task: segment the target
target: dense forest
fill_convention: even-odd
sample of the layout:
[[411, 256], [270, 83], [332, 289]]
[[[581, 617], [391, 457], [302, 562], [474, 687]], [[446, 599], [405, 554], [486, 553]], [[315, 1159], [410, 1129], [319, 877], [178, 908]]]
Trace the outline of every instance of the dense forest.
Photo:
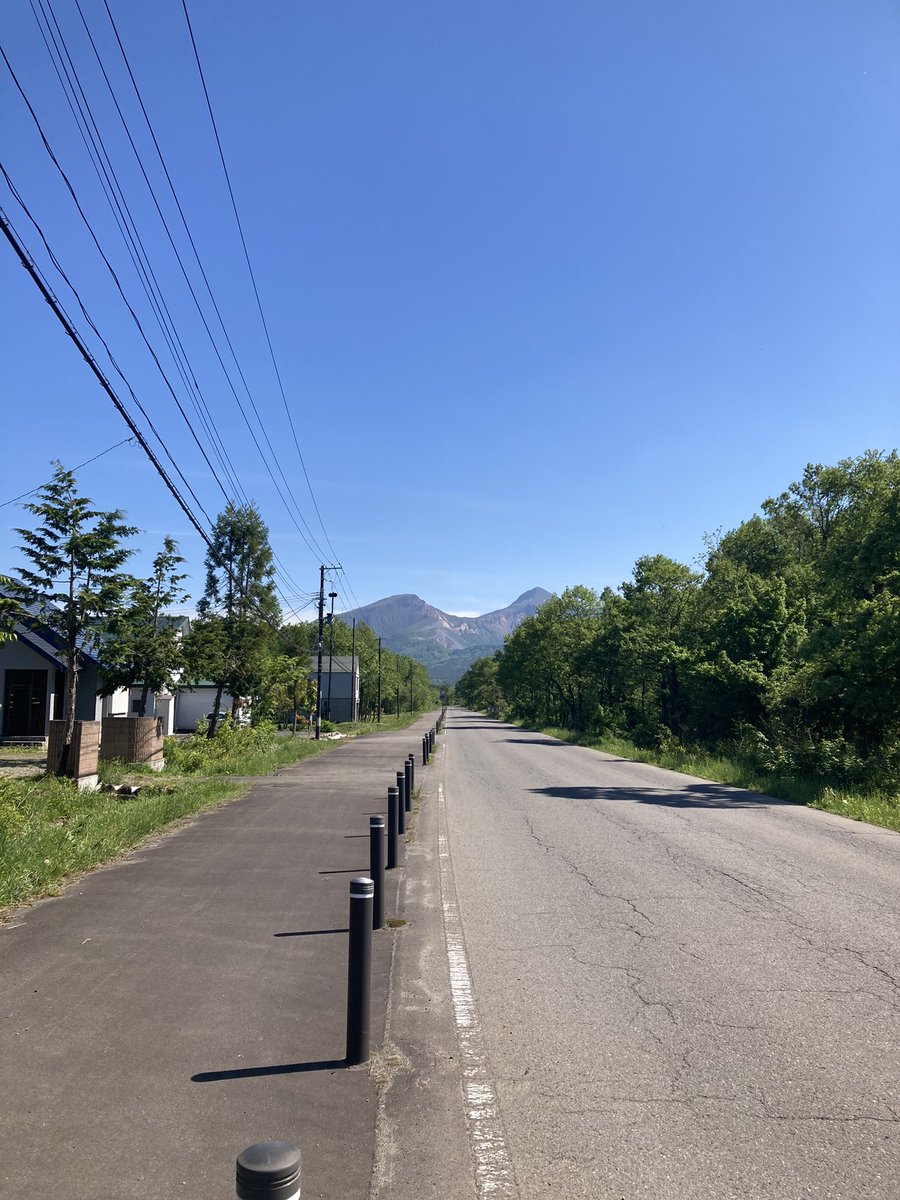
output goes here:
[[470, 707], [510, 713], [530, 724], [628, 736], [637, 746], [663, 749], [674, 744], [720, 749], [750, 759], [766, 770], [820, 777], [858, 786], [900, 782], [900, 460], [897, 453], [870, 452], [833, 466], [809, 465], [800, 480], [731, 532], [707, 538], [705, 561], [697, 570], [659, 554], [638, 558], [630, 581], [600, 594], [584, 586], [571, 587], [524, 620], [496, 655], [477, 661], [457, 685], [456, 696]]

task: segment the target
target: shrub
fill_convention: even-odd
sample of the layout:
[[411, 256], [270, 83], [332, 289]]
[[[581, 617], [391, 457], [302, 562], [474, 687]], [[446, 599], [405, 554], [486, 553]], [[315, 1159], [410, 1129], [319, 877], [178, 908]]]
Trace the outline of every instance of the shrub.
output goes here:
[[240, 773], [242, 769], [242, 760], [270, 753], [275, 747], [276, 731], [273, 725], [265, 723], [250, 727], [234, 727], [225, 722], [210, 740], [205, 733], [197, 733], [183, 739], [175, 738], [166, 739], [165, 748], [166, 770], [178, 773], [204, 773], [209, 774]]

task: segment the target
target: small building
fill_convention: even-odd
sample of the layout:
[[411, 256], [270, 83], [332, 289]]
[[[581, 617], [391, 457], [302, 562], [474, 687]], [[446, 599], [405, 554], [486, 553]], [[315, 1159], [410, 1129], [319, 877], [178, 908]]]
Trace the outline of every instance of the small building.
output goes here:
[[[347, 655], [335, 655], [330, 658], [327, 654], [323, 654], [321, 696], [321, 718], [341, 723], [357, 720], [359, 711], [359, 657]], [[318, 655], [313, 655], [310, 659], [310, 678], [314, 683], [317, 678]]]
[[[218, 688], [217, 684], [203, 680], [192, 686], [179, 685], [176, 691], [174, 707], [175, 731], [185, 733], [196, 732], [199, 722], [206, 721], [213, 709]], [[230, 715], [234, 698], [224, 691], [220, 701], [220, 712]]]

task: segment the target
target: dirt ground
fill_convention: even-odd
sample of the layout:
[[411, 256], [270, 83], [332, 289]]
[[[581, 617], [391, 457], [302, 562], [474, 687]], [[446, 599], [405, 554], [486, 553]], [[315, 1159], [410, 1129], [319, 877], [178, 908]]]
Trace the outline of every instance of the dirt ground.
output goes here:
[[37, 777], [46, 770], [46, 747], [24, 748], [0, 747], [0, 776], [10, 777], [31, 778]]

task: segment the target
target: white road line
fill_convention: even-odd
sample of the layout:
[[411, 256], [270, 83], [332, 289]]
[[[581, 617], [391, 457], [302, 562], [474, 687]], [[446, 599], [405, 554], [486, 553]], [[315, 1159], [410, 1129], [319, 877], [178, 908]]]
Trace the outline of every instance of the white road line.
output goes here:
[[[463, 1087], [466, 1102], [469, 1131], [475, 1165], [475, 1179], [478, 1197], [518, 1197], [518, 1190], [506, 1143], [498, 1102], [485, 1051], [464, 941], [449, 850], [445, 800], [443, 784], [438, 783], [439, 852], [441, 895], [454, 1016], [458, 1038]], [[446, 742], [441, 751], [446, 753]]]

